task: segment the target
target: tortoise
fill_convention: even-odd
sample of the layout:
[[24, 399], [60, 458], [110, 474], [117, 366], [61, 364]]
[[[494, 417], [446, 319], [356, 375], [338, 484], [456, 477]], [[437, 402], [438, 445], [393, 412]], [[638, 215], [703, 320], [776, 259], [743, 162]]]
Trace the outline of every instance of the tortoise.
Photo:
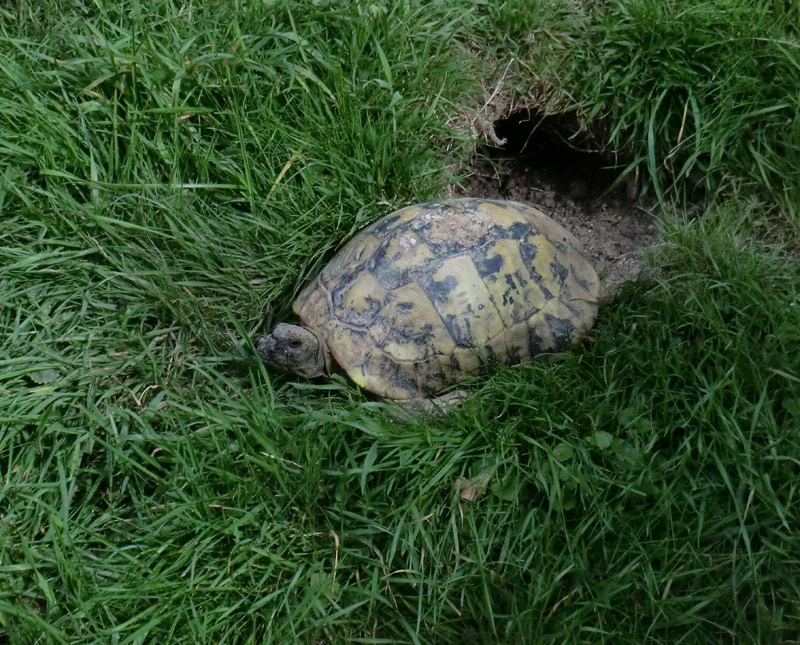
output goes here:
[[459, 397], [459, 393], [430, 398], [480, 370], [485, 362], [519, 363], [541, 354], [559, 352], [580, 338], [595, 322], [600, 282], [594, 267], [582, 254], [576, 238], [537, 208], [515, 201], [461, 198], [419, 204], [397, 210], [363, 229], [348, 242], [298, 296], [292, 307], [301, 325], [279, 323], [271, 334], [258, 340], [257, 351], [266, 363], [281, 366], [309, 379], [330, 374], [335, 362], [357, 385], [383, 399], [428, 409]]

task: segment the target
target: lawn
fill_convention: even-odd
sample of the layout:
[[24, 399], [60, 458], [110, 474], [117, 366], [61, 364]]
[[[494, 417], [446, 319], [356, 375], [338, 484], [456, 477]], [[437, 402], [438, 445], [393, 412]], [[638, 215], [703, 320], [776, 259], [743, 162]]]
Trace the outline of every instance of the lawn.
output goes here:
[[[546, 2], [208, 0], [11, 0], [0, 10], [0, 641], [26, 643], [790, 643], [800, 632], [800, 8], [777, 0]], [[480, 117], [489, 100], [574, 115], [598, 145], [617, 154], [620, 173], [640, 174], [643, 205], [657, 220], [662, 241], [646, 254], [647, 272], [604, 308], [588, 341], [557, 359], [496, 368], [468, 383], [469, 400], [442, 417], [396, 423], [389, 409], [337, 375], [329, 382], [310, 382], [268, 369], [256, 358], [255, 338], [290, 317], [291, 302], [348, 235], [394, 209], [443, 194], [466, 181], [480, 145]], [[487, 482], [473, 501], [460, 498], [459, 480]]]

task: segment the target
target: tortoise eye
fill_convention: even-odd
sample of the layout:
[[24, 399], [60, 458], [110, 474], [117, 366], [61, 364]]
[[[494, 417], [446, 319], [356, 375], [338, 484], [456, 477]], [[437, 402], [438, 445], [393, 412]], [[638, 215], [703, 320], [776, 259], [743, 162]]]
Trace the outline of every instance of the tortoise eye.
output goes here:
[[294, 348], [298, 348], [302, 346], [302, 342], [298, 340], [293, 340], [289, 342], [289, 347]]

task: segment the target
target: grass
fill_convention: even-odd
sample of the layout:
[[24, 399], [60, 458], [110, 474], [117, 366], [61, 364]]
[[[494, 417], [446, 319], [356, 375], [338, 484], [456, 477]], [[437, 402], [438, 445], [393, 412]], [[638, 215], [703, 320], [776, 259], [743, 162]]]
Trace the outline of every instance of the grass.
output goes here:
[[[800, 262], [776, 231], [792, 235], [797, 210], [796, 17], [787, 3], [733, 2], [676, 7], [645, 1], [598, 3], [592, 11], [558, 2], [527, 13], [525, 3], [313, 3], [19, 2], [0, 11], [0, 635], [14, 643], [106, 642], [409, 642], [790, 642], [800, 631], [796, 486], [800, 450]], [[653, 254], [654, 278], [629, 287], [602, 315], [590, 342], [554, 361], [500, 369], [470, 383], [471, 399], [445, 418], [396, 425], [384, 408], [338, 376], [329, 383], [308, 383], [269, 371], [254, 358], [253, 336], [288, 316], [293, 297], [349, 233], [394, 208], [439, 194], [470, 146], [444, 127], [452, 115], [474, 109], [479, 81], [510, 48], [521, 63], [517, 84], [548, 82], [561, 104], [607, 124], [608, 144], [626, 149], [659, 186], [665, 243]], [[473, 503], [461, 500], [455, 483], [488, 474], [488, 490]], [[691, 128], [675, 143], [685, 110]]]

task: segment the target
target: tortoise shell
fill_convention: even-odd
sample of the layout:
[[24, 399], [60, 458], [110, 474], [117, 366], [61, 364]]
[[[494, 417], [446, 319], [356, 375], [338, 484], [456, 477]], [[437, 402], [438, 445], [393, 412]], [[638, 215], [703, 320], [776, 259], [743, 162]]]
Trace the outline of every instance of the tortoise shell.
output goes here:
[[324, 340], [333, 359], [362, 388], [389, 399], [410, 399], [429, 396], [479, 371], [485, 360], [514, 364], [543, 353], [560, 351], [591, 327], [596, 317], [599, 279], [594, 267], [582, 256], [576, 238], [540, 211], [518, 202], [468, 198], [425, 203], [396, 210], [359, 232], [345, 245], [297, 299], [292, 308], [304, 324]]

